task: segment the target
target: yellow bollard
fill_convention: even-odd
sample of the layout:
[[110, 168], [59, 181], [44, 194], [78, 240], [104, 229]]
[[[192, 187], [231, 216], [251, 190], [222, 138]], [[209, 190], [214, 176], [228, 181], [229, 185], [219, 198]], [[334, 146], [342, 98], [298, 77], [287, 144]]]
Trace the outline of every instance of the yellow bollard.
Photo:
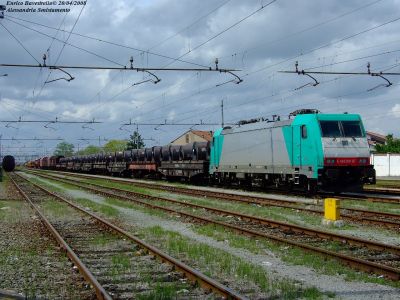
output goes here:
[[324, 205], [324, 211], [325, 215], [324, 215], [326, 220], [337, 221], [340, 217], [340, 200], [333, 198], [325, 198]]

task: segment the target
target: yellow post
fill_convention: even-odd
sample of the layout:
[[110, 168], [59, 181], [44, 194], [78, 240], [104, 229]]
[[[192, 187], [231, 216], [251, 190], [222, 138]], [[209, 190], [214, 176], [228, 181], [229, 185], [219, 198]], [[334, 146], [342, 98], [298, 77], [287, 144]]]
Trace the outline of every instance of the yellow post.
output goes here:
[[324, 205], [325, 219], [333, 221], [337, 221], [340, 217], [340, 200], [333, 198], [326, 198], [324, 202]]

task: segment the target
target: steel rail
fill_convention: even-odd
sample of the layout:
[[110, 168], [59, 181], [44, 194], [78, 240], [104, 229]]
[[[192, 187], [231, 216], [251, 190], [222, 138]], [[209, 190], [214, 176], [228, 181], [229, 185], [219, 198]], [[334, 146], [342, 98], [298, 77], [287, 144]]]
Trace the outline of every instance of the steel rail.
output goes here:
[[[217, 221], [207, 218], [169, 208], [126, 196], [120, 195], [95, 188], [89, 187], [70, 179], [69, 180], [55, 179], [48, 176], [50, 179], [79, 187], [105, 196], [118, 198], [136, 203], [155, 209], [163, 210], [171, 213], [180, 215], [203, 222], [222, 226], [238, 232], [261, 237], [298, 247], [308, 251], [314, 252], [338, 259], [348, 265], [367, 272], [374, 272], [385, 276], [394, 280], [400, 280], [400, 269], [384, 265], [335, 252], [304, 244], [274, 235], [253, 230], [221, 221]], [[123, 190], [120, 192], [131, 194], [137, 197], [149, 199], [157, 201], [165, 201], [208, 210], [219, 214], [236, 216], [246, 220], [275, 227], [305, 235], [314, 236], [325, 239], [338, 241], [369, 248], [369, 249], [381, 251], [387, 251], [400, 256], [400, 247], [371, 241], [354, 237], [346, 236], [289, 224], [281, 222], [252, 216], [215, 208], [187, 203], [176, 200], [142, 194]], [[37, 175], [46, 178], [46, 175]], [[103, 186], [102, 189], [111, 189]]]
[[38, 207], [34, 204], [30, 198], [21, 188], [16, 182], [12, 176], [9, 176], [10, 180], [18, 191], [34, 210], [39, 217], [41, 221], [46, 227], [56, 240], [60, 246], [66, 253], [69, 258], [74, 264], [85, 279], [94, 289], [96, 293], [97, 298], [103, 300], [111, 300], [112, 298], [106, 291], [103, 287], [80, 259], [77, 255], [61, 236], [58, 232], [48, 220], [40, 211]]
[[[157, 190], [170, 191], [175, 193], [179, 193], [187, 195], [205, 196], [228, 201], [234, 201], [244, 203], [278, 207], [294, 209], [301, 211], [313, 213], [321, 215], [325, 213], [322, 210], [297, 206], [299, 204], [303, 205], [305, 203], [281, 199], [283, 200], [277, 199], [253, 196], [247, 196], [229, 193], [208, 191], [203, 190], [172, 186], [147, 183], [142, 183], [115, 179], [115, 178], [108, 179], [109, 180], [123, 184], [125, 184]], [[350, 213], [341, 213], [341, 217], [358, 222], [383, 226], [398, 229], [400, 228], [400, 214], [359, 209], [351, 208], [343, 208], [340, 210], [344, 210]], [[81, 177], [89, 179], [96, 179], [96, 177], [80, 174], [72, 174], [69, 176]], [[381, 217], [383, 219], [377, 219], [365, 217], [356, 214], [363, 214], [369, 216]], [[396, 221], [385, 219], [387, 218], [396, 219]]]
[[104, 219], [80, 207], [63, 197], [47, 189], [16, 173], [16, 175], [26, 180], [31, 184], [48, 194], [64, 202], [83, 213], [90, 216], [107, 227], [126, 237], [148, 251], [153, 255], [159, 258], [162, 262], [166, 262], [185, 275], [191, 282], [198, 283], [203, 289], [217, 293], [228, 299], [248, 299], [204, 274], [198, 271], [178, 260], [165, 253], [153, 246], [138, 238], [126, 231]]
[[369, 194], [382, 194], [387, 195], [400, 196], [400, 186], [396, 186], [398, 187], [377, 188], [371, 188], [367, 187], [366, 189], [364, 186], [363, 192]]

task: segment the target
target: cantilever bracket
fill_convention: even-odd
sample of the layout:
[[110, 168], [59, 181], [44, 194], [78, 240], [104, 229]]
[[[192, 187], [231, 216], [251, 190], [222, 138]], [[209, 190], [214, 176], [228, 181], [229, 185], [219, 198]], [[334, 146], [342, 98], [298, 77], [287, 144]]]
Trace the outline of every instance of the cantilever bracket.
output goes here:
[[[228, 73], [235, 77], [236, 78], [222, 83], [221, 84], [217, 84], [216, 87], [218, 87], [226, 84], [232, 82], [236, 84], [241, 84], [239, 83], [243, 82], [243, 79], [242, 79], [237, 75], [230, 71], [224, 70], [219, 70], [221, 74], [222, 73]], [[217, 68], [216, 70], [218, 70]]]
[[[155, 84], [156, 84], [160, 82], [162, 80], [153, 73], [147, 70], [143, 70], [143, 72], [145, 72], [149, 74], [155, 78], [155, 80], [150, 80]], [[149, 81], [148, 79], [147, 81]]]
[[68, 82], [69, 82], [75, 79], [75, 77], [74, 77], [69, 73], [62, 69], [57, 67], [50, 67], [50, 69], [57, 70], [58, 70], [64, 73], [70, 77], [68, 78], [64, 78], [64, 77], [52, 80], [47, 81], [45, 82], [46, 84], [49, 83], [54, 82], [60, 80], [64, 80]]
[[125, 131], [130, 133], [132, 132], [127, 129], [123, 127], [127, 126], [124, 124], [118, 128], [120, 129], [118, 130]]
[[82, 126], [82, 129], [88, 129], [94, 131], [94, 129], [90, 127], [85, 125], [84, 123]]
[[[314, 83], [310, 83], [312, 82], [303, 85], [294, 89], [295, 90], [299, 90], [307, 86], [314, 86], [314, 87], [318, 85], [319, 83], [316, 78], [315, 78], [309, 74], [305, 73], [304, 70], [300, 71], [298, 71], [296, 70], [298, 75], [305, 75], [309, 77], [314, 80]], [[297, 67], [296, 68], [297, 70]]]
[[4, 126], [7, 128], [9, 128], [18, 129], [18, 128], [11, 125], [11, 123], [8, 123]]
[[44, 128], [50, 129], [56, 131], [56, 129], [52, 127], [49, 126], [49, 125], [57, 122], [58, 121], [52, 122], [54, 121], [50, 122], [49, 122], [44, 125]]
[[392, 83], [388, 80], [388, 79], [381, 75], [381, 73], [371, 73], [371, 76], [374, 76], [379, 77], [383, 79], [388, 83], [384, 85], [386, 86], [384, 87], [388, 87], [394, 84]]
[[[226, 73], [228, 73], [237, 78], [236, 79], [236, 80], [231, 81], [233, 80], [230, 81], [233, 82], [237, 84], [241, 84], [239, 83], [243, 82], [243, 78], [242, 80], [238, 75], [234, 74], [232, 71], [223, 71]], [[224, 72], [221, 70], [220, 70], [220, 72]]]

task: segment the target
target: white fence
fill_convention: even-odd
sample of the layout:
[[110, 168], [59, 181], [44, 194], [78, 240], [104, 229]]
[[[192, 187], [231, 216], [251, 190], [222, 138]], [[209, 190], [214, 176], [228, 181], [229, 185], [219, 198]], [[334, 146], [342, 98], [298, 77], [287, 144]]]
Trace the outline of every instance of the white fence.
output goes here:
[[400, 154], [371, 154], [371, 163], [373, 164], [376, 171], [376, 176], [400, 176]]

